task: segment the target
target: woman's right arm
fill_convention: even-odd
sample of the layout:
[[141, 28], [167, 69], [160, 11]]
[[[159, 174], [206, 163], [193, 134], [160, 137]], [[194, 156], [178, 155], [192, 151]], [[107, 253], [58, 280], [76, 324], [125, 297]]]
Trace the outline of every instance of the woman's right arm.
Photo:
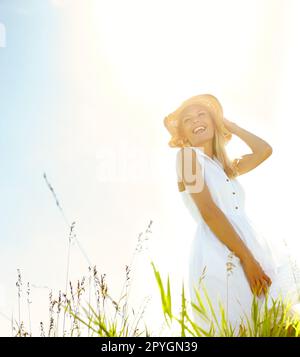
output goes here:
[[[248, 248], [239, 236], [221, 209], [216, 205], [204, 180], [200, 163], [197, 159], [195, 151], [191, 148], [183, 148], [178, 153], [177, 160], [181, 160], [179, 173], [179, 180], [181, 179], [186, 189], [191, 196], [205, 222], [218, 239], [227, 246], [229, 250], [233, 252], [240, 260], [245, 272], [252, 291], [258, 286], [256, 285], [264, 287], [265, 283], [266, 282], [270, 283], [270, 278], [264, 273]], [[190, 179], [191, 177], [195, 178], [193, 183]], [[200, 189], [195, 190], [195, 185]], [[183, 150], [185, 151], [183, 156]]]

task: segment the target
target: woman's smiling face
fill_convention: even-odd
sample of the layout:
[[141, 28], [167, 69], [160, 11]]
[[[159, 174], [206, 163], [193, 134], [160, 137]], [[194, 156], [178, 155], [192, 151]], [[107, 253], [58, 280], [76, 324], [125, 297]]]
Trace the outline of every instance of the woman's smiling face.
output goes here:
[[199, 146], [203, 144], [208, 141], [213, 139], [215, 132], [214, 122], [209, 112], [205, 107], [198, 104], [194, 104], [189, 106], [183, 110], [180, 116], [182, 133], [184, 137], [188, 139], [192, 146]]

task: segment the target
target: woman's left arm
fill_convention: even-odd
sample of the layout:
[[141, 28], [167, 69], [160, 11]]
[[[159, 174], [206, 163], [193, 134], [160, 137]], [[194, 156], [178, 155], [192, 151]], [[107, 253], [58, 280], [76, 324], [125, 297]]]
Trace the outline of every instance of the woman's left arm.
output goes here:
[[231, 133], [236, 135], [248, 145], [251, 149], [253, 153], [244, 155], [239, 158], [234, 160], [234, 164], [237, 169], [239, 175], [243, 174], [255, 168], [269, 157], [272, 153], [272, 147], [265, 141], [259, 137], [248, 131], [240, 127], [235, 123], [228, 120], [224, 118], [224, 123], [226, 127]]

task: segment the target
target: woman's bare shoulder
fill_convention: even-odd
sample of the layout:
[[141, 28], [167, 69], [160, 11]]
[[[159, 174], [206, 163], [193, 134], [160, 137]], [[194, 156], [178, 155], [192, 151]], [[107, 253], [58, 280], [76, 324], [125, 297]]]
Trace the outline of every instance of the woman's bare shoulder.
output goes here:
[[177, 152], [176, 162], [177, 174], [177, 179], [178, 189], [180, 193], [186, 190], [186, 179], [189, 185], [192, 177], [194, 179], [197, 172], [201, 172], [201, 166], [197, 157], [196, 153], [195, 148], [191, 147], [180, 148]]

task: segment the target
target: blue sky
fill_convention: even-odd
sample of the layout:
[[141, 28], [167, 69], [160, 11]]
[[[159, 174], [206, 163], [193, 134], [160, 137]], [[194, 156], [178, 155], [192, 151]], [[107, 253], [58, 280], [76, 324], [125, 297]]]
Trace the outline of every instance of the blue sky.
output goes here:
[[[97, 160], [104, 148], [103, 141], [108, 139], [106, 130], [112, 131], [117, 126], [98, 123], [100, 114], [99, 105], [113, 116], [119, 109], [111, 106], [118, 96], [118, 88], [114, 93], [114, 98], [109, 98], [112, 81], [103, 83], [105, 67], [101, 68], [101, 58], [93, 59], [93, 43], [89, 43], [85, 49], [78, 44], [76, 15], [85, 22], [85, 2], [77, 2], [73, 11], [69, 4], [66, 8], [55, 1], [42, 1], [33, 0], [22, 4], [18, 1], [0, 1], [0, 20], [6, 27], [6, 47], [0, 51], [1, 137], [0, 144], [2, 171], [1, 179], [2, 215], [1, 236], [1, 296], [1, 311], [10, 317], [15, 308], [16, 289], [15, 284], [18, 267], [22, 271], [24, 282], [28, 281], [37, 286], [48, 286], [57, 290], [65, 284], [66, 261], [68, 229], [43, 179], [44, 171], [56, 190], [61, 203], [70, 221], [78, 220], [78, 235], [86, 237], [81, 243], [94, 265], [97, 261], [103, 270], [110, 270], [113, 285], [119, 290], [125, 265], [129, 262], [138, 233], [148, 225], [151, 214], [140, 210], [138, 203], [131, 202], [131, 215], [127, 207], [129, 217], [135, 216], [136, 226], [125, 216], [126, 208], [119, 204], [120, 210], [116, 210], [115, 203], [119, 200], [114, 184], [98, 182], [99, 164]], [[75, 279], [87, 272], [88, 262], [75, 245], [73, 250], [71, 274]], [[44, 302], [43, 307], [39, 306], [40, 292], [32, 290], [35, 306], [47, 316], [47, 288], [42, 296]], [[7, 333], [10, 323], [1, 318], [1, 333]], [[120, 189], [124, 191], [124, 205], [132, 195], [121, 185]], [[80, 63], [82, 59], [86, 60], [83, 67]], [[100, 132], [94, 130], [100, 124]], [[100, 70], [92, 61], [99, 63]], [[116, 245], [120, 246], [115, 254]], [[84, 29], [78, 29], [83, 34]]]
[[[1, 21], [6, 25], [7, 45], [5, 49], [1, 50], [0, 67], [1, 84], [0, 88], [1, 102], [1, 159], [3, 176], [1, 180], [2, 184], [2, 194], [6, 203], [1, 216], [6, 216], [3, 236], [8, 247], [17, 244], [25, 244], [26, 240], [20, 240], [11, 228], [11, 224], [16, 220], [27, 232], [31, 221], [31, 214], [26, 215], [34, 203], [36, 188], [32, 180], [39, 181], [42, 173], [41, 153], [48, 140], [55, 131], [55, 114], [58, 110], [58, 105], [65, 83], [59, 75], [59, 60], [56, 54], [60, 43], [59, 28], [61, 19], [58, 12], [46, 2], [30, 1], [23, 12], [19, 1], [1, 1], [0, 5]], [[51, 145], [50, 139], [47, 145]]]
[[[0, 88], [1, 104], [0, 136], [1, 166], [1, 190], [2, 204], [0, 210], [2, 219], [1, 230], [1, 280], [3, 284], [12, 288], [17, 265], [26, 250], [30, 249], [31, 239], [32, 234], [40, 229], [43, 224], [47, 231], [47, 206], [46, 196], [40, 197], [42, 191], [42, 175], [45, 168], [43, 155], [47, 150], [51, 150], [53, 136], [58, 129], [58, 123], [55, 119], [59, 110], [62, 93], [66, 91], [66, 83], [61, 73], [59, 50], [61, 43], [61, 30], [62, 20], [61, 13], [47, 1], [28, 1], [24, 6], [18, 1], [0, 1], [0, 21], [5, 25], [6, 33], [6, 47], [1, 49], [0, 56], [0, 72], [1, 84]], [[10, 298], [12, 290], [6, 298]]]

